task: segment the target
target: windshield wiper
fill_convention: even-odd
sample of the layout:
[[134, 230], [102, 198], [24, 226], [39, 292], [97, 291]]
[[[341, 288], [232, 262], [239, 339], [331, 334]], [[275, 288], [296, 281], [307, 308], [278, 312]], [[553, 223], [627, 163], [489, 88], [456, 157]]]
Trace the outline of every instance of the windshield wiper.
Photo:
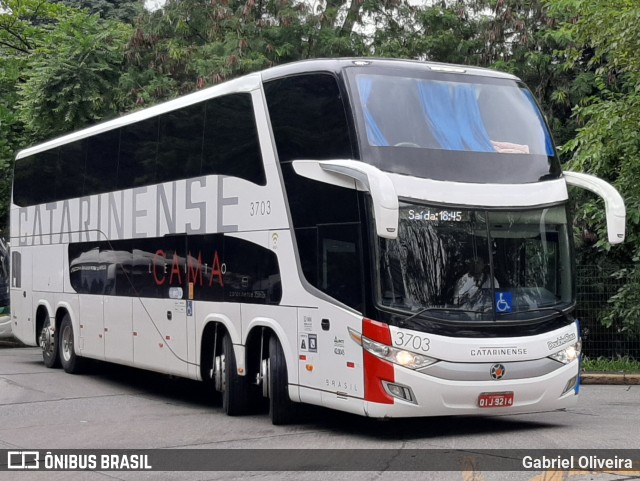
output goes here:
[[[491, 311], [481, 311], [457, 308], [425, 307], [412, 314], [403, 320], [403, 322], [407, 322], [428, 312], [437, 312], [460, 313], [470, 314], [475, 316], [485, 314]], [[496, 311], [496, 315], [504, 316], [509, 314], [514, 315], [538, 311], [544, 311], [551, 310], [563, 316], [566, 316], [566, 311], [558, 307], [548, 306], [544, 307], [534, 308], [520, 311], [504, 312], [500, 312]], [[442, 319], [435, 317], [431, 318], [435, 320], [442, 320]], [[569, 309], [570, 306], [566, 308]]]
[[[414, 313], [408, 317], [403, 320], [403, 322], [407, 322], [429, 311], [442, 312], [470, 313], [475, 315], [484, 313], [483, 311], [479, 311], [463, 309], [459, 308], [451, 308], [429, 307], [425, 307]], [[433, 319], [440, 320], [442, 319], [435, 318]]]
[[[552, 310], [561, 315], [566, 316], [566, 311], [558, 307], [550, 306], [546, 306], [544, 307], [534, 308], [523, 310], [508, 312], [500, 312], [496, 311], [496, 315], [515, 314], [519, 314], [540, 311]], [[567, 310], [570, 306], [566, 308]]]

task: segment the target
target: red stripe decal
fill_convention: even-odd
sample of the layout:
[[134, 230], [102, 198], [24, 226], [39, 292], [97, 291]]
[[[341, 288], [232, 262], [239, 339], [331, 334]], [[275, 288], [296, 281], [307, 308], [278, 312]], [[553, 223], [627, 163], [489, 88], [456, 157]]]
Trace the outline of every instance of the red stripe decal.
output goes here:
[[391, 346], [391, 336], [388, 324], [375, 321], [368, 319], [363, 319], [363, 335], [370, 339]]
[[[391, 382], [395, 381], [393, 365], [389, 362], [381, 359], [366, 351], [363, 352], [364, 370], [364, 382], [365, 400], [385, 404], [393, 404], [394, 400], [384, 389], [381, 381], [384, 380]], [[363, 335], [368, 338], [387, 345], [391, 345], [391, 336], [389, 328], [387, 324], [367, 319], [363, 319]]]

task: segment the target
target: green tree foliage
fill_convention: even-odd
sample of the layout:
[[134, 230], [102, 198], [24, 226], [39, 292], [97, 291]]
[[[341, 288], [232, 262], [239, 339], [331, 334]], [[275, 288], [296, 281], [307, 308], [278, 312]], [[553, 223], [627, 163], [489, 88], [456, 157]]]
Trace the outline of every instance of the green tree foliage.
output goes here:
[[119, 111], [117, 86], [122, 69], [124, 44], [130, 36], [130, 27], [118, 22], [104, 21], [85, 12], [45, 0], [0, 0], [0, 235], [6, 232], [13, 160], [18, 150], [39, 141], [86, 125], [107, 116], [112, 116]]
[[83, 9], [87, 11], [91, 14], [95, 14], [104, 19], [115, 20], [133, 25], [135, 23], [137, 16], [141, 13], [143, 2], [139, 0], [49, 0], [55, 3], [59, 3], [75, 9]]
[[482, 40], [477, 34], [476, 21], [459, 2], [442, 2], [436, 6], [414, 5], [405, 0], [328, 0], [324, 2], [301, 2], [293, 0], [168, 0], [162, 10], [144, 13], [126, 50], [129, 68], [123, 84], [133, 104], [141, 105], [223, 81], [238, 75], [283, 63], [310, 58], [353, 56], [379, 56], [424, 59], [464, 63], [474, 63], [481, 58]]
[[19, 112], [16, 108], [19, 98], [19, 87], [25, 80], [24, 71], [28, 64], [30, 55], [52, 28], [52, 24], [64, 9], [59, 6], [50, 4], [43, 0], [38, 1], [28, 0], [20, 1], [0, 0], [0, 235], [4, 235], [8, 221], [8, 212], [11, 184], [13, 161], [16, 152], [26, 141], [24, 127], [19, 119]]
[[118, 112], [120, 95], [117, 88], [123, 65], [123, 46], [130, 34], [130, 30], [124, 24], [105, 22], [94, 15], [75, 14], [58, 22], [55, 27], [32, 53], [25, 73], [27, 78], [20, 86], [20, 118], [30, 134], [31, 141], [44, 139], [80, 128], [114, 115]]
[[380, 2], [372, 2], [364, 17], [364, 22], [372, 22], [377, 27], [365, 39], [371, 55], [396, 58], [412, 58], [442, 62], [477, 65], [482, 64], [483, 40], [479, 34], [475, 6], [469, 6], [457, 1], [446, 1], [431, 5], [415, 5], [411, 3], [398, 3], [393, 12], [379, 7]]
[[[350, 34], [357, 15], [350, 10], [340, 17], [344, 3], [330, 0], [323, 9], [311, 3], [291, 0], [168, 0], [162, 9], [142, 15], [126, 52], [130, 68], [124, 84], [134, 103], [139, 105], [220, 82], [232, 77], [278, 64], [311, 57], [350, 55], [362, 51]], [[358, 0], [352, 0], [354, 6]]]
[[627, 209], [627, 239], [624, 245], [610, 251], [606, 238], [606, 227], [602, 203], [592, 197], [582, 196], [577, 214], [579, 228], [587, 239], [598, 239], [591, 248], [582, 250], [583, 257], [591, 262], [619, 266], [617, 276], [626, 280], [625, 284], [611, 301], [612, 305], [604, 319], [606, 324], [614, 325], [621, 331], [636, 335], [640, 332], [640, 195], [640, 185], [637, 181], [640, 176], [640, 139], [637, 133], [640, 129], [640, 37], [638, 33], [640, 25], [640, 4], [634, 0], [555, 0], [549, 4], [553, 6], [553, 13], [569, 20], [562, 27], [562, 32], [574, 41], [565, 51], [567, 64], [593, 73], [593, 92], [583, 97], [574, 109], [574, 115], [580, 126], [574, 138], [566, 144], [566, 150], [572, 157], [568, 168], [593, 174], [611, 181], [624, 196]]
[[550, 15], [545, 0], [479, 0], [475, 5], [475, 14], [478, 18], [476, 30], [482, 42], [481, 59], [478, 63], [487, 66], [512, 73], [522, 79], [531, 89], [540, 103], [558, 145], [562, 145], [574, 136], [576, 124], [572, 116], [572, 108], [583, 96], [591, 93], [593, 86], [593, 75], [565, 62], [559, 52], [568, 46], [570, 39], [567, 33], [558, 29], [558, 24], [564, 19], [560, 14]]

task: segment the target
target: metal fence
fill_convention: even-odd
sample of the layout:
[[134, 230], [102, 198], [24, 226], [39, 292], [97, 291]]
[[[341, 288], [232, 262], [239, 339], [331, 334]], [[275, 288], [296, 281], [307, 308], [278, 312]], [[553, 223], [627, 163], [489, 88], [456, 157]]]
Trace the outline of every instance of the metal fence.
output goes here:
[[579, 266], [577, 270], [577, 307], [575, 313], [581, 324], [583, 341], [583, 354], [590, 358], [614, 358], [626, 356], [636, 359], [640, 359], [640, 339], [636, 336], [631, 336], [614, 323], [611, 327], [604, 326], [601, 321], [603, 316], [610, 307], [609, 300], [626, 281], [612, 276], [614, 270], [592, 266]]

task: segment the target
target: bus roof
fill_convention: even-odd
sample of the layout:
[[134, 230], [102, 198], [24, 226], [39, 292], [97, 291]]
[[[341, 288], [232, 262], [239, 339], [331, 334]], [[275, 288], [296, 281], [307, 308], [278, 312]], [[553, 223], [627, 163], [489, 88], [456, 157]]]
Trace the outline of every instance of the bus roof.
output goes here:
[[477, 67], [455, 64], [422, 61], [418, 60], [397, 59], [367, 57], [363, 58], [340, 58], [304, 60], [280, 65], [261, 71], [263, 81], [315, 71], [330, 71], [338, 73], [346, 68], [368, 65], [382, 67], [401, 68], [411, 70], [430, 70], [451, 73], [464, 73], [470, 75], [517, 80], [518, 78], [510, 74], [486, 68]]
[[456, 73], [488, 77], [518, 80], [515, 76], [506, 73], [484, 68], [424, 61], [375, 58], [339, 58], [335, 59], [316, 59], [293, 62], [281, 65], [224, 82], [220, 84], [144, 109], [68, 134], [22, 150], [17, 153], [16, 160], [104, 132], [128, 125], [174, 110], [201, 102], [214, 97], [236, 92], [249, 92], [259, 87], [262, 81], [267, 81], [288, 76], [314, 72], [333, 72], [337, 74], [346, 68], [370, 65], [381, 67], [392, 67], [413, 70], [431, 70], [446, 73]]

